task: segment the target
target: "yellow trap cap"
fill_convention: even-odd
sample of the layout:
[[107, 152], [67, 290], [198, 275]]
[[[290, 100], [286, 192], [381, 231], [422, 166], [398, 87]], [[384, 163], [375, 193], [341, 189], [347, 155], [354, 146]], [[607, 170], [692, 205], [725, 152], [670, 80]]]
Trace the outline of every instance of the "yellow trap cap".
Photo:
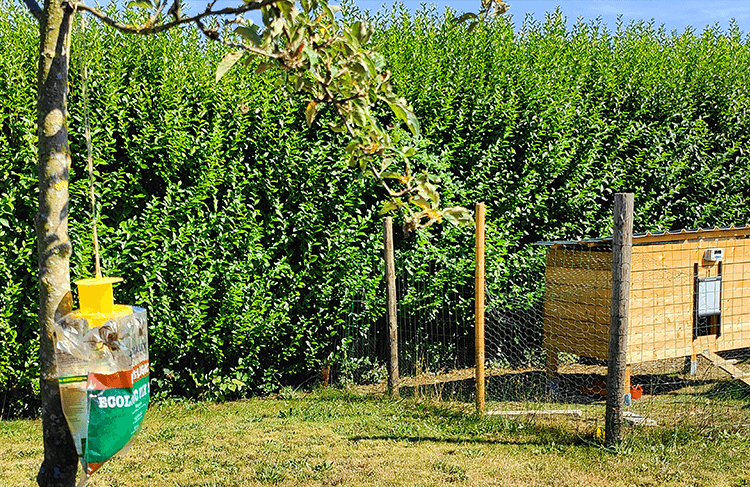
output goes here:
[[113, 313], [114, 307], [113, 289], [112, 285], [118, 282], [122, 282], [124, 278], [116, 277], [99, 277], [74, 281], [78, 287], [80, 310], [84, 313], [101, 313], [106, 315]]

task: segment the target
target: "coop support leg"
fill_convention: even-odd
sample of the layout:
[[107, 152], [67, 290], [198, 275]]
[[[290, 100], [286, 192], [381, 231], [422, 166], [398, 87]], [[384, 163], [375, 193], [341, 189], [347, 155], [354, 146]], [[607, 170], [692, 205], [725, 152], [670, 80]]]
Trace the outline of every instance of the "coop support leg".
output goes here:
[[557, 350], [547, 342], [545, 345], [546, 352], [545, 367], [547, 378], [547, 390], [550, 395], [555, 395], [560, 391], [556, 381], [559, 374], [559, 358]]
[[697, 375], [697, 354], [693, 353], [692, 355], [685, 357], [685, 363], [683, 369], [683, 373], [693, 376]]
[[546, 356], [545, 367], [547, 375], [550, 379], [554, 378], [558, 375], [559, 365], [559, 359], [557, 351], [552, 348], [554, 347], [548, 346], [546, 352]]
[[691, 355], [690, 362], [690, 375], [694, 376], [697, 375], [697, 353], [696, 355], [695, 353]]
[[625, 370], [625, 377], [623, 386], [624, 402], [627, 406], [632, 404], [631, 389], [631, 365], [626, 363]]

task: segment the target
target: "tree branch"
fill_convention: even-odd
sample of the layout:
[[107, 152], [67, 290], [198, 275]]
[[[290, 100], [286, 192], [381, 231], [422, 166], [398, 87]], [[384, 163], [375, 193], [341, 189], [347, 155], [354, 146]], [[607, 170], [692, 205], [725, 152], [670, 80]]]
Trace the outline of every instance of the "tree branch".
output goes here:
[[[228, 15], [238, 15], [250, 11], [257, 10], [267, 5], [274, 4], [277, 0], [256, 0], [239, 7], [229, 7], [214, 11], [212, 9], [215, 2], [211, 2], [204, 11], [196, 15], [188, 17], [180, 17], [176, 10], [170, 9], [170, 13], [174, 16], [174, 20], [160, 24], [156, 23], [161, 12], [151, 16], [148, 22], [142, 25], [132, 25], [119, 22], [97, 9], [75, 1], [70, 1], [70, 5], [82, 11], [86, 11], [104, 23], [123, 32], [144, 35], [159, 33], [180, 25], [196, 22], [200, 22], [204, 18], [213, 16]], [[35, 0], [23, 0], [26, 2], [32, 2]]]
[[25, 5], [26, 5], [30, 12], [37, 20], [41, 22], [42, 18], [42, 10], [38, 3], [34, 0], [24, 0]]
[[281, 59], [281, 54], [277, 53], [271, 53], [259, 48], [242, 43], [231, 42], [221, 38], [220, 32], [218, 31], [207, 28], [200, 19], [194, 21], [198, 28], [208, 39], [236, 49], [242, 49], [252, 54], [272, 59]]

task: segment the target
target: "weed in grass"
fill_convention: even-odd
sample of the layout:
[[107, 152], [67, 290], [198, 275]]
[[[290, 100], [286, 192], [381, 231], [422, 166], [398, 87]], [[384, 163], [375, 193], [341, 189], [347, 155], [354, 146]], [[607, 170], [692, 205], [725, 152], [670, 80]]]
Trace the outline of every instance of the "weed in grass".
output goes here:
[[468, 477], [465, 469], [458, 465], [450, 464], [442, 462], [439, 462], [434, 465], [435, 470], [446, 475], [448, 482], [454, 483], [455, 482], [461, 482], [466, 481]]
[[33, 457], [37, 455], [42, 454], [44, 450], [40, 447], [34, 447], [36, 448], [31, 448], [26, 450], [18, 451], [15, 455], [18, 459]]
[[473, 448], [469, 447], [471, 448], [466, 448], [461, 450], [462, 454], [468, 457], [483, 457], [487, 454], [483, 449], [479, 448]]
[[170, 428], [165, 429], [161, 430], [151, 433], [143, 435], [144, 441], [161, 443], [162, 442], [172, 440], [176, 435], [174, 429]]
[[266, 484], [274, 484], [282, 482], [285, 480], [286, 476], [283, 468], [274, 463], [261, 463], [255, 466], [255, 478], [258, 482]]
[[266, 440], [262, 446], [263, 451], [268, 454], [285, 453], [289, 452], [289, 447], [283, 443], [279, 442], [275, 440]]

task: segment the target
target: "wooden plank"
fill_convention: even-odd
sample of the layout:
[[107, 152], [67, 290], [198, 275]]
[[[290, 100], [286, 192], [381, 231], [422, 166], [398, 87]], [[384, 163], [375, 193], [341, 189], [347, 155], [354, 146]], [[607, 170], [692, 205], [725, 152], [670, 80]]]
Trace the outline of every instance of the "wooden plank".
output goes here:
[[725, 258], [725, 263], [723, 266], [723, 278], [732, 281], [736, 281], [747, 282], [750, 278], [750, 262], [745, 261], [741, 262], [727, 258]]
[[693, 334], [692, 325], [677, 328], [670, 330], [660, 329], [656, 329], [631, 332], [629, 336], [629, 340], [630, 348], [635, 349], [641, 349], [656, 346], [656, 344], [684, 344], [692, 346]]
[[566, 330], [562, 333], [551, 332], [549, 328], [545, 327], [545, 342], [548, 346], [550, 350], [560, 351], [588, 357], [607, 358], [608, 343], [606, 333], [596, 333], [594, 330], [588, 331], [578, 329], [570, 330]]
[[679, 243], [706, 240], [718, 240], [725, 239], [742, 240], [745, 236], [750, 235], [750, 228], [738, 228], [740, 229], [716, 230], [700, 230], [697, 232], [688, 232], [680, 234], [654, 235], [635, 236], [633, 240], [634, 247], [646, 244], [674, 242]]
[[688, 287], [651, 289], [647, 290], [640, 290], [631, 292], [630, 301], [631, 311], [640, 310], [644, 312], [649, 309], [656, 309], [669, 308], [671, 314], [676, 309], [685, 309], [691, 313], [694, 303], [694, 295], [693, 286]]
[[612, 255], [611, 252], [605, 252], [585, 250], [580, 251], [555, 248], [556, 249], [549, 249], [547, 255], [547, 267], [574, 268], [596, 270], [611, 270]]
[[564, 318], [569, 322], [574, 323], [578, 321], [586, 323], [599, 323], [606, 324], [609, 318], [609, 307], [605, 307], [600, 305], [593, 305], [578, 303], [568, 303], [555, 300], [545, 301], [545, 315]]
[[[744, 239], [738, 246], [738, 241], [724, 240], [726, 241], [696, 242], [691, 242], [678, 246], [664, 246], [642, 247], [635, 248], [633, 255], [633, 271], [636, 272], [651, 269], [667, 269], [682, 270], [691, 268], [693, 264], [697, 263], [706, 268], [717, 268], [717, 263], [709, 263], [703, 260], [704, 251], [709, 248], [721, 248], [725, 251], [724, 261], [725, 265], [746, 266], [750, 261], [750, 247]], [[651, 249], [650, 251], [642, 251], [646, 248]]]
[[560, 326], [560, 323], [550, 323], [550, 325], [545, 327], [545, 332], [549, 335], [551, 340], [558, 340], [563, 338], [568, 339], [574, 339], [582, 342], [605, 343], [608, 330], [607, 328], [601, 328], [594, 325], [587, 326], [579, 324], [577, 327], [566, 327]]
[[475, 246], [475, 387], [475, 398], [477, 414], [481, 415], [485, 410], [486, 406], [485, 399], [485, 277], [485, 203], [478, 203], [476, 207]]
[[631, 286], [632, 292], [647, 289], [661, 289], [673, 287], [688, 286], [693, 283], [693, 268], [686, 267], [678, 269], [656, 269], [652, 268], [633, 272], [631, 278]]
[[745, 348], [750, 348], [750, 323], [744, 322], [741, 328], [733, 328], [730, 326], [722, 326], [722, 335], [716, 339], [715, 347], [716, 351], [722, 352], [727, 351]]
[[667, 328], [679, 326], [685, 323], [693, 323], [693, 315], [691, 310], [665, 306], [662, 308], [656, 308], [634, 309], [631, 321], [634, 327], [656, 327]]
[[750, 386], [750, 373], [747, 373], [738, 368], [709, 349], [706, 349], [699, 352], [702, 355], [714, 365], [729, 373], [734, 379], [739, 380]]
[[604, 287], [611, 286], [611, 270], [574, 269], [561, 267], [553, 267], [548, 269], [547, 267], [545, 281], [547, 285], [556, 284], [570, 285], [584, 287]]
[[684, 347], [664, 347], [652, 349], [638, 350], [630, 349], [628, 352], [628, 360], [630, 364], [635, 364], [654, 361], [663, 360], [675, 359], [689, 356], [693, 353], [693, 349], [689, 344]]
[[582, 417], [582, 411], [579, 409], [565, 409], [561, 410], [535, 410], [513, 411], [504, 411], [492, 410], [487, 412], [487, 416], [497, 416], [514, 418], [523, 417], [551, 417], [555, 416], [576, 417]]
[[724, 258], [723, 262], [738, 265], [743, 265], [750, 262], [750, 247], [746, 246], [737, 247], [727, 242], [718, 242], [707, 245], [686, 245], [681, 248], [670, 249], [662, 247], [654, 247], [655, 252], [634, 252], [634, 270], [637, 271], [651, 268], [672, 269], [679, 269], [689, 267], [692, 262], [707, 266], [715, 266], [716, 262], [712, 263], [703, 260], [705, 250], [709, 248], [722, 248], [724, 252]]
[[544, 321], [544, 328], [545, 332], [550, 332], [556, 334], [565, 334], [569, 333], [600, 336], [606, 336], [609, 331], [609, 324], [605, 322], [584, 321], [570, 315], [563, 314], [555, 316], [550, 314], [545, 316]]
[[605, 306], [609, 309], [611, 298], [611, 286], [592, 286], [552, 283], [545, 288], [545, 299], [573, 303], [595, 304]]

